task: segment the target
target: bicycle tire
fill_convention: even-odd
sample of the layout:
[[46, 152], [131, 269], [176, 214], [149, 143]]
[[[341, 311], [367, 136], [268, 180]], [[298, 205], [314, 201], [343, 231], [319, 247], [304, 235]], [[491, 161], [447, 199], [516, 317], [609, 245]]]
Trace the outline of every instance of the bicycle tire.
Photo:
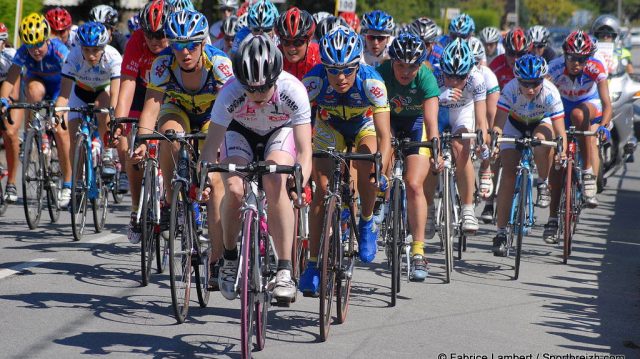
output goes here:
[[4, 216], [8, 207], [8, 204], [5, 199], [4, 194], [4, 189], [6, 186], [6, 181], [2, 180], [0, 184], [0, 216]]
[[252, 265], [254, 261], [252, 248], [255, 235], [255, 212], [248, 210], [243, 213], [241, 239], [242, 237], [240, 267], [237, 274], [240, 275], [241, 320], [241, 355], [242, 359], [251, 358], [252, 344], [252, 337], [254, 333], [255, 299], [255, 295], [251, 283], [253, 278]]
[[[294, 228], [291, 259], [292, 269], [291, 273], [292, 279], [296, 284], [296, 288], [299, 284], [299, 279], [303, 269], [301, 269], [301, 256], [302, 244], [300, 239], [298, 238], [300, 234], [301, 230], [301, 219], [300, 217], [302, 212], [300, 208], [294, 207]], [[297, 290], [291, 302], [294, 303], [297, 298]]]
[[513, 279], [516, 280], [519, 278], [523, 237], [524, 235], [524, 228], [526, 219], [528, 192], [530, 190], [528, 187], [528, 171], [523, 167], [521, 174], [520, 195], [518, 203], [518, 210], [516, 222], [518, 226], [516, 237], [516, 249], [515, 260], [514, 275]]
[[44, 161], [40, 143], [40, 140], [36, 137], [38, 133], [34, 129], [28, 130], [23, 149], [24, 148], [22, 172], [23, 205], [25, 213], [25, 218], [30, 229], [35, 229], [38, 225], [40, 221], [42, 211], [43, 193]]
[[142, 286], [147, 286], [150, 280], [151, 268], [151, 264], [156, 253], [155, 228], [155, 224], [152, 203], [154, 197], [153, 192], [155, 189], [155, 179], [152, 166], [147, 162], [143, 176], [143, 182], [141, 190], [142, 202], [142, 209], [140, 221], [141, 231], [141, 270]]
[[119, 191], [121, 180], [120, 176], [122, 172], [122, 169], [118, 169], [120, 170], [117, 170], [115, 175], [111, 183], [111, 191], [113, 199], [115, 204], [120, 204], [124, 199], [124, 195], [126, 194]]
[[189, 221], [184, 220], [189, 212], [185, 205], [186, 201], [186, 190], [181, 182], [174, 182], [170, 214], [169, 245], [169, 254], [170, 284], [171, 290], [172, 304], [175, 316], [178, 323], [183, 323], [188, 313], [191, 282], [191, 250]]
[[321, 242], [320, 254], [322, 257], [320, 261], [321, 265], [320, 276], [320, 338], [322, 342], [326, 341], [329, 335], [331, 322], [331, 311], [335, 289], [336, 277], [335, 264], [335, 251], [333, 238], [337, 236], [339, 241], [341, 240], [340, 229], [340, 208], [335, 197], [331, 196], [325, 203], [325, 212], [323, 222], [323, 231], [321, 234]]
[[72, 176], [72, 187], [70, 204], [71, 210], [72, 229], [74, 240], [78, 241], [82, 238], [86, 224], [86, 215], [88, 204], [88, 198], [87, 196], [88, 186], [86, 182], [86, 173], [88, 168], [87, 157], [87, 143], [83, 136], [79, 135], [76, 143], [76, 147], [74, 151], [74, 156]]
[[254, 248], [254, 256], [260, 258], [259, 264], [259, 268], [254, 268], [254, 286], [259, 287], [261, 291], [258, 291], [255, 303], [255, 338], [256, 350], [260, 351], [264, 349], [266, 342], [266, 328], [268, 320], [268, 309], [270, 305], [270, 294], [266, 289], [272, 275], [271, 275], [272, 262], [271, 264], [272, 252], [271, 243], [267, 235], [259, 239], [265, 243], [261, 246], [264, 248], [264, 255], [260, 255], [260, 251]]
[[565, 178], [565, 185], [563, 189], [565, 202], [560, 205], [564, 205], [563, 240], [563, 263], [567, 264], [570, 251], [572, 232], [573, 208], [573, 198], [572, 194], [573, 188], [573, 160], [570, 159], [567, 164]]
[[[345, 322], [348, 313], [351, 289], [351, 278], [355, 263], [355, 245], [358, 236], [355, 218], [355, 205], [351, 205], [350, 216], [348, 223], [348, 230], [349, 236], [346, 243], [342, 243], [342, 235], [338, 236], [334, 236], [334, 252], [336, 275], [336, 323], [341, 324]], [[337, 224], [338, 228], [334, 228], [334, 232], [340, 232], [340, 223], [338, 220]], [[347, 248], [345, 252], [345, 244]]]
[[195, 263], [194, 268], [196, 290], [199, 306], [203, 308], [207, 307], [210, 297], [210, 291], [208, 290], [209, 282], [209, 272], [210, 242], [204, 240], [200, 240], [200, 235], [196, 225], [193, 215], [189, 219], [191, 222], [191, 228], [193, 228], [194, 239], [193, 240], [195, 251], [192, 255], [192, 258]]
[[392, 220], [391, 251], [391, 306], [395, 307], [397, 299], [397, 295], [400, 291], [399, 285], [400, 279], [400, 260], [399, 256], [400, 226], [400, 218], [401, 214], [400, 207], [400, 199], [401, 195], [400, 190], [400, 182], [397, 178], [394, 182], [392, 187], [393, 191], [393, 195], [391, 199], [391, 205], [390, 212]]
[[50, 152], [51, 154], [46, 165], [47, 171], [46, 170], [47, 176], [46, 180], [48, 183], [46, 187], [47, 200], [49, 216], [52, 223], [56, 223], [59, 219], [60, 213], [61, 212], [58, 199], [58, 194], [62, 187], [62, 173], [59, 160], [57, 143], [54, 136], [50, 136]]
[[[168, 239], [166, 239], [158, 232], [155, 234], [156, 248], [156, 259], [157, 273], [164, 273], [168, 264], [169, 256]], [[159, 226], [156, 226], [159, 230]]]
[[96, 233], [101, 233], [104, 229], [106, 222], [108, 206], [108, 189], [105, 184], [100, 174], [102, 170], [101, 165], [98, 165], [94, 170], [95, 178], [96, 182], [96, 186], [98, 190], [98, 197], [91, 200], [94, 228]]
[[452, 260], [452, 220], [451, 216], [452, 212], [451, 183], [451, 176], [449, 172], [451, 170], [445, 170], [443, 178], [443, 196], [442, 201], [444, 205], [442, 210], [443, 212], [443, 219], [442, 224], [444, 228], [443, 232], [444, 236], [443, 240], [445, 259], [445, 268], [446, 272], [445, 277], [445, 282], [450, 283], [453, 264], [451, 258]]

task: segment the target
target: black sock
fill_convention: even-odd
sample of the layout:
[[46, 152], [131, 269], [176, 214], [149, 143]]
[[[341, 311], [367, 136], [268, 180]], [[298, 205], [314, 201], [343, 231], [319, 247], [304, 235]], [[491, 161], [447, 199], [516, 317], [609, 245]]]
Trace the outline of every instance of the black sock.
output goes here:
[[283, 270], [285, 269], [291, 271], [292, 269], [292, 267], [291, 260], [278, 260], [277, 267], [277, 271]]
[[224, 249], [223, 258], [226, 260], [237, 260], [238, 258], [238, 249], [236, 248], [234, 248], [230, 250], [227, 250], [226, 248]]

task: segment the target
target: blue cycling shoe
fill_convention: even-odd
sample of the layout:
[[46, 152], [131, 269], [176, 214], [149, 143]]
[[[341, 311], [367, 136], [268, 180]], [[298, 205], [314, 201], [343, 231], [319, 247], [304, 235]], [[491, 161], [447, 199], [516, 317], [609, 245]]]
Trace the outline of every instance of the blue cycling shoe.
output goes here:
[[300, 277], [299, 289], [305, 297], [316, 297], [319, 295], [320, 275], [316, 262], [308, 262], [307, 266], [305, 270]]
[[364, 263], [369, 263], [373, 261], [376, 255], [377, 249], [377, 245], [378, 229], [374, 222], [374, 219], [372, 218], [367, 221], [362, 218], [361, 217], [358, 225], [360, 234], [359, 247], [359, 256], [360, 260]]

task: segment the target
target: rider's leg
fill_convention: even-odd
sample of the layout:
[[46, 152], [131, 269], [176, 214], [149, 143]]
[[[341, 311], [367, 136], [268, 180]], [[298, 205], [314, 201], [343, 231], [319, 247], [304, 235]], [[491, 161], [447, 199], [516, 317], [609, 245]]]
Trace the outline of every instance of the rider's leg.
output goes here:
[[[4, 146], [5, 146], [8, 175], [7, 184], [15, 184], [19, 161], [19, 151], [20, 147], [19, 132], [22, 126], [25, 114], [25, 110], [11, 110], [10, 112], [11, 118], [14, 123], [13, 125], [9, 124], [7, 119], [4, 120], [5, 131], [3, 131]], [[11, 95], [11, 98], [18, 102], [20, 95], [20, 81], [13, 88]]]

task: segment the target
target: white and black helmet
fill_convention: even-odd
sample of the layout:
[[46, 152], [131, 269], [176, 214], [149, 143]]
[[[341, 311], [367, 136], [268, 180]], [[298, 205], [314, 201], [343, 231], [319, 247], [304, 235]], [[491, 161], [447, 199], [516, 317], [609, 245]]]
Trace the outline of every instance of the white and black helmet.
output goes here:
[[115, 9], [110, 6], [106, 5], [98, 5], [91, 9], [89, 15], [89, 20], [92, 21], [101, 23], [106, 26], [113, 27], [117, 25], [118, 21], [118, 13]]
[[316, 23], [317, 24], [324, 19], [328, 17], [333, 16], [329, 13], [324, 11], [319, 11], [321, 12], [317, 12], [312, 15]]
[[436, 23], [431, 19], [426, 17], [422, 17], [415, 20], [410, 24], [408, 25], [407, 30], [419, 36], [426, 43], [436, 42], [435, 41], [438, 34], [438, 27]]
[[233, 15], [223, 20], [221, 27], [221, 31], [226, 36], [235, 36], [237, 31], [238, 20], [238, 16]]
[[500, 33], [498, 29], [494, 27], [485, 27], [480, 33], [479, 37], [483, 44], [487, 44], [496, 43], [500, 41], [501, 37]]
[[486, 57], [484, 45], [482, 43], [479, 39], [475, 37], [471, 37], [468, 41], [469, 47], [471, 48], [475, 61], [476, 65], [480, 63]]
[[535, 25], [528, 29], [528, 35], [534, 45], [534, 46], [539, 45], [546, 45], [548, 41], [550, 34], [548, 30], [545, 26]]
[[239, 45], [239, 49], [235, 54], [233, 60], [233, 71], [236, 78], [243, 86], [251, 88], [267, 88], [272, 86], [276, 81], [283, 69], [283, 58], [282, 54], [273, 41], [267, 35], [250, 35]]
[[238, 17], [236, 28], [236, 29], [240, 29], [244, 27], [248, 27], [248, 12], [246, 12], [244, 13]]
[[230, 8], [237, 9], [239, 6], [238, 0], [218, 0], [218, 8], [221, 9]]

